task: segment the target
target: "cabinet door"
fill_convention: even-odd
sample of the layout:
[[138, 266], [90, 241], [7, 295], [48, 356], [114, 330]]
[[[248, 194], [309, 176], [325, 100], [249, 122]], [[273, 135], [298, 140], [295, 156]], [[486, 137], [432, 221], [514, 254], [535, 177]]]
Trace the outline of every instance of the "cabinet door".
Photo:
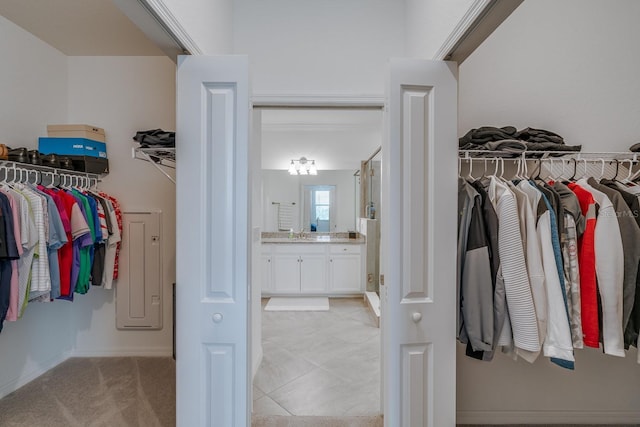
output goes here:
[[272, 258], [273, 279], [272, 284], [272, 293], [300, 293], [300, 257], [296, 254], [274, 254]]
[[262, 293], [272, 293], [272, 268], [271, 255], [261, 255], [261, 276], [262, 282], [261, 280]]
[[329, 266], [330, 274], [330, 292], [361, 292], [361, 259], [360, 255], [331, 255]]
[[314, 294], [325, 294], [327, 291], [327, 258], [325, 254], [305, 254], [301, 256], [301, 293]]

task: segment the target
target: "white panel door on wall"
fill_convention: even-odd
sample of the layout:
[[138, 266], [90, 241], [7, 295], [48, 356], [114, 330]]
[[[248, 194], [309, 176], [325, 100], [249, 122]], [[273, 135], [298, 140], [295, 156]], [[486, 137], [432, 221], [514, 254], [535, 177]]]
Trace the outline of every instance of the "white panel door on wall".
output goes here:
[[179, 58], [177, 74], [177, 260], [177, 299], [176, 304], [177, 326], [177, 382], [176, 413], [178, 426], [202, 426], [243, 427], [250, 424], [250, 358], [249, 354], [250, 260], [250, 181], [248, 139], [249, 121], [249, 91], [248, 60], [247, 56], [189, 56]]
[[401, 59], [391, 61], [387, 92], [386, 135], [383, 144], [383, 178], [382, 205], [386, 208], [382, 226], [383, 264], [384, 283], [381, 287], [383, 334], [384, 425], [388, 427], [442, 427], [455, 426], [455, 381], [456, 369], [455, 336], [455, 301], [456, 219], [457, 193], [456, 188], [457, 154], [457, 70], [455, 64], [438, 61]]

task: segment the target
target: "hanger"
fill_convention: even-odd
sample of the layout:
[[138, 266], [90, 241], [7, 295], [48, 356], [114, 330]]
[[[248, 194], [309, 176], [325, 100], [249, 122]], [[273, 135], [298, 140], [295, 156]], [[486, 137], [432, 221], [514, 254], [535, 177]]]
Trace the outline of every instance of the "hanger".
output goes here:
[[475, 181], [475, 179], [472, 175], [473, 167], [473, 158], [469, 158], [469, 169], [467, 177], [465, 179], [468, 181]]
[[[632, 172], [633, 164], [633, 160], [629, 159], [628, 160], [629, 164], [627, 176], [619, 181], [621, 184], [634, 186], [638, 185], [632, 181], [631, 178], [633, 171]], [[624, 162], [624, 161], [625, 160], [621, 161]]]
[[599, 182], [604, 176], [605, 172], [605, 160], [602, 158], [600, 159], [601, 163], [601, 173], [599, 178], [598, 179]]

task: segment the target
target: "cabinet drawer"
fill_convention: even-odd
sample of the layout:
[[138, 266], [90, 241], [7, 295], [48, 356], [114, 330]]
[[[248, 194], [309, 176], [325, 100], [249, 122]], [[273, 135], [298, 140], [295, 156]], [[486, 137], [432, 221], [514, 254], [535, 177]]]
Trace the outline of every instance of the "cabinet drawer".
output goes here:
[[275, 254], [298, 254], [302, 255], [307, 254], [325, 254], [325, 244], [314, 244], [310, 243], [306, 244], [302, 243], [296, 243], [294, 244], [275, 244], [273, 249]]
[[361, 250], [361, 245], [357, 244], [334, 244], [330, 246], [330, 254], [360, 254]]

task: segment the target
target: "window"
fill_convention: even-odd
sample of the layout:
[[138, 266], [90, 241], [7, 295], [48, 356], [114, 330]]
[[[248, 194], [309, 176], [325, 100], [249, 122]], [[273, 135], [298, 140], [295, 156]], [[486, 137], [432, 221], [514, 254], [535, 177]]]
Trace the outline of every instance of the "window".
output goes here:
[[305, 230], [321, 232], [328, 232], [332, 231], [332, 224], [335, 224], [335, 203], [334, 198], [335, 186], [331, 185], [308, 185], [303, 187], [305, 192], [304, 225]]

